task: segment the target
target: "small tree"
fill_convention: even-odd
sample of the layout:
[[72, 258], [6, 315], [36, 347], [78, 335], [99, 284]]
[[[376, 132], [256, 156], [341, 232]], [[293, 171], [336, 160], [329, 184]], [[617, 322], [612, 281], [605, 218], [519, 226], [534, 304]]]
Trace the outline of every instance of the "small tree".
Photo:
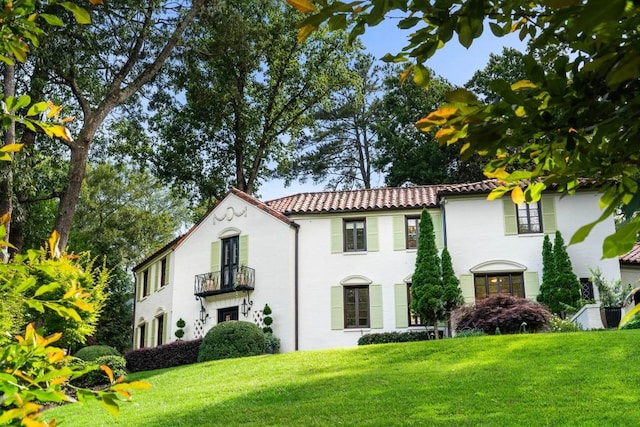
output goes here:
[[581, 297], [580, 286], [579, 280], [573, 271], [572, 265], [563, 240], [561, 233], [556, 231], [553, 249], [554, 270], [555, 276], [556, 302], [557, 306], [549, 307], [552, 311], [562, 315], [568, 307], [575, 308], [579, 306]]
[[555, 265], [553, 251], [553, 246], [548, 234], [544, 236], [542, 251], [542, 282], [540, 286], [540, 292], [537, 297], [537, 301], [545, 305], [554, 313], [559, 313], [556, 309], [555, 298], [555, 280], [557, 275], [555, 271]]
[[427, 210], [423, 209], [419, 225], [419, 237], [415, 271], [412, 278], [411, 293], [412, 297], [411, 308], [419, 314], [425, 325], [431, 323], [434, 327], [434, 334], [436, 339], [438, 338], [437, 321], [442, 318], [445, 311], [445, 306], [443, 301], [444, 289], [440, 260], [437, 250], [433, 225], [431, 217]]
[[450, 331], [451, 325], [451, 312], [462, 305], [464, 301], [458, 280], [453, 269], [451, 257], [447, 248], [445, 247], [442, 252], [441, 257], [442, 269], [443, 295], [444, 306], [445, 312], [445, 317]]

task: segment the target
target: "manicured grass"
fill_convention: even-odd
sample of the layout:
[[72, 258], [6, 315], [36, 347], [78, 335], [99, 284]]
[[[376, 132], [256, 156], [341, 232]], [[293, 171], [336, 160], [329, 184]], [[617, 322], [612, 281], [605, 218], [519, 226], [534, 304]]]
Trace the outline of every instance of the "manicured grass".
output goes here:
[[133, 404], [122, 404], [120, 418], [114, 419], [96, 405], [69, 405], [48, 411], [47, 415], [68, 426], [350, 426], [599, 426], [636, 425], [640, 419], [640, 330], [464, 338], [306, 352], [218, 361], [133, 375], [129, 379], [145, 379], [153, 385], [151, 389], [135, 393]]

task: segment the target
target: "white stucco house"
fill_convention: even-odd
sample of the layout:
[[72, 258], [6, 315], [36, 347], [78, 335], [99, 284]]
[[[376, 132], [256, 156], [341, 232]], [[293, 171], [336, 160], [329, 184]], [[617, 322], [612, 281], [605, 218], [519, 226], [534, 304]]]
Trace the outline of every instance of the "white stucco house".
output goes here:
[[[568, 198], [554, 193], [544, 194], [539, 203], [517, 206], [508, 198], [489, 202], [485, 197], [497, 184], [489, 180], [471, 184], [439, 185], [296, 194], [266, 203], [233, 188], [198, 224], [135, 267], [136, 286], [134, 322], [134, 348], [155, 346], [174, 341], [177, 319], [186, 321], [184, 340], [202, 337], [214, 324], [233, 319], [262, 323], [262, 310], [267, 303], [271, 308], [274, 334], [281, 339], [281, 352], [355, 345], [361, 335], [374, 332], [405, 331], [419, 327], [409, 308], [411, 279], [415, 264], [419, 216], [423, 208], [428, 208], [434, 223], [438, 248], [448, 247], [465, 301], [469, 303], [499, 292], [534, 299], [538, 295], [542, 266], [541, 252], [544, 235], [560, 230], [567, 241], [578, 228], [600, 216], [598, 193], [586, 190]], [[576, 275], [584, 281], [587, 295], [594, 290], [587, 286], [591, 268], [599, 267], [605, 278], [612, 280], [621, 278], [621, 265], [618, 259], [601, 259], [603, 238], [614, 232], [614, 220], [610, 219], [597, 225], [584, 242], [567, 247]], [[640, 278], [634, 269], [638, 264], [634, 259], [626, 270], [634, 282]]]

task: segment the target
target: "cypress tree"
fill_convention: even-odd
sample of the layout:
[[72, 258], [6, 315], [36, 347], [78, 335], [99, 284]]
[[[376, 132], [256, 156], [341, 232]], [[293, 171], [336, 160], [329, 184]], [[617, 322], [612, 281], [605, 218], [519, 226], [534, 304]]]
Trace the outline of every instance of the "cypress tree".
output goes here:
[[442, 269], [443, 295], [445, 315], [450, 331], [450, 318], [451, 312], [463, 304], [464, 302], [458, 278], [457, 278], [453, 269], [451, 257], [447, 248], [445, 247], [442, 252], [441, 257]]
[[433, 224], [431, 217], [427, 209], [423, 209], [419, 225], [419, 236], [415, 271], [413, 275], [411, 289], [412, 297], [411, 308], [420, 315], [422, 320], [426, 325], [430, 323], [434, 326], [434, 333], [436, 340], [438, 336], [437, 321], [442, 318], [445, 311], [443, 300], [444, 290], [440, 260], [437, 249]]
[[555, 266], [553, 248], [549, 235], [545, 235], [544, 237], [542, 249], [542, 281], [540, 287], [540, 292], [537, 297], [537, 301], [547, 306], [551, 312], [558, 313], [559, 306], [555, 302], [555, 280], [557, 276], [555, 270]]
[[556, 290], [555, 300], [558, 305], [556, 309], [551, 311], [562, 314], [568, 307], [578, 307], [581, 296], [579, 280], [573, 271], [571, 261], [565, 247], [563, 238], [560, 232], [556, 231], [553, 249], [553, 254], [555, 274], [555, 281], [554, 286]]

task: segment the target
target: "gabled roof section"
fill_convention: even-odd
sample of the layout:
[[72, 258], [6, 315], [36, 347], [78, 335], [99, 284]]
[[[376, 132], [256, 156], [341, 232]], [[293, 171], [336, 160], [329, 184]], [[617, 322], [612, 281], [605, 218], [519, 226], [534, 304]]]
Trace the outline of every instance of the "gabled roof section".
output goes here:
[[153, 259], [162, 253], [169, 250], [173, 250], [179, 243], [187, 234], [183, 234], [175, 238], [171, 241], [147, 257], [141, 262], [132, 268], [132, 271], [135, 272], [145, 265], [149, 260]]
[[365, 189], [342, 191], [334, 191], [297, 194], [265, 202], [268, 206], [286, 215], [306, 213], [323, 213], [359, 211], [370, 211], [388, 209], [412, 209], [431, 208], [439, 206], [439, 197], [448, 194], [467, 194], [488, 193], [499, 185], [495, 180], [486, 180], [481, 182], [460, 184], [427, 185], [407, 187], [390, 187], [374, 189]]
[[228, 195], [230, 193], [235, 195], [248, 203], [285, 223], [289, 225], [295, 224], [295, 222], [289, 218], [279, 211], [269, 206], [268, 203], [263, 202], [233, 187], [227, 194]]
[[635, 243], [632, 249], [627, 253], [623, 255], [619, 258], [621, 264], [640, 265], [640, 243]]

